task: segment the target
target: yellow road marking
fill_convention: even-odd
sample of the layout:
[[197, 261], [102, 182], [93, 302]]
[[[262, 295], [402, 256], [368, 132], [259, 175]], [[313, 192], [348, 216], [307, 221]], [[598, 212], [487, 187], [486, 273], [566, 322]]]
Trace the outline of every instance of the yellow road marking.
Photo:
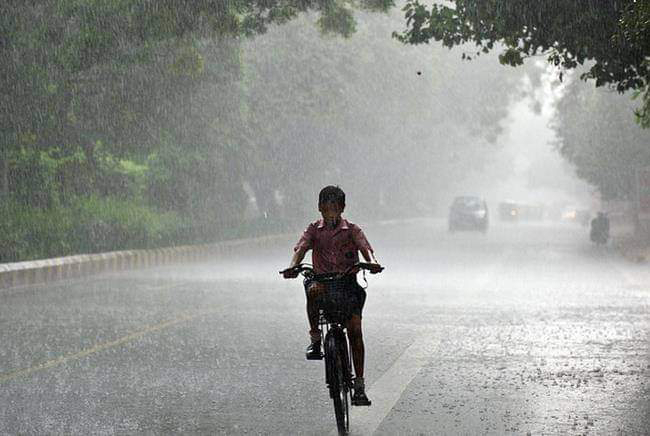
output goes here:
[[32, 367], [0, 375], [0, 383], [10, 380], [42, 370], [57, 366], [72, 360], [78, 359], [110, 348], [118, 346], [141, 337], [149, 333], [159, 331], [176, 324], [186, 321], [211, 313], [210, 311], [200, 311], [202, 312], [182, 316], [177, 318], [154, 325], [130, 334], [116, 340], [96, 345], [88, 349], [75, 353], [68, 354]]

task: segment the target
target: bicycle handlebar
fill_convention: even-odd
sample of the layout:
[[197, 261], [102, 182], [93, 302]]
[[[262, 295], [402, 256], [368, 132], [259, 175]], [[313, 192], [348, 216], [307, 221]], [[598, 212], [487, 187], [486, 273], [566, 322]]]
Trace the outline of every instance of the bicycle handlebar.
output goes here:
[[[335, 275], [342, 277], [351, 273], [357, 269], [362, 269], [370, 271], [376, 271], [376, 273], [382, 272], [385, 268], [377, 264], [365, 262], [357, 262], [343, 272], [339, 273], [332, 273]], [[284, 275], [284, 273], [291, 271], [298, 274], [305, 273], [309, 275], [313, 275], [314, 270], [312, 266], [308, 264], [302, 263], [286, 269], [279, 272], [279, 274]]]

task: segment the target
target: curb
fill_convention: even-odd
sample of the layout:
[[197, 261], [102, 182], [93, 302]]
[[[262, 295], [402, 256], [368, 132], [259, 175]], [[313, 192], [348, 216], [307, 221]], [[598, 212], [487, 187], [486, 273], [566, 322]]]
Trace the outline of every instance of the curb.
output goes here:
[[[296, 236], [296, 232], [257, 237], [231, 240], [208, 244], [190, 245], [141, 250], [130, 250], [91, 254], [77, 255], [39, 260], [0, 264], [0, 289], [26, 285], [53, 282], [66, 279], [84, 277], [102, 273], [138, 269], [174, 263], [190, 262], [205, 259], [218, 254], [225, 254], [239, 247], [251, 246], [262, 247], [284, 238]], [[388, 225], [400, 222], [405, 223], [414, 222], [428, 218], [422, 217], [414, 217], [371, 221], [375, 224], [382, 225]]]
[[231, 240], [211, 244], [191, 245], [142, 250], [130, 250], [70, 256], [39, 260], [0, 264], [0, 289], [33, 284], [54, 282], [65, 279], [89, 276], [105, 272], [111, 272], [138, 269], [173, 263], [190, 262], [205, 259], [213, 255], [227, 253], [237, 248], [249, 245], [261, 247], [288, 236], [288, 234], [278, 234], [263, 237]]

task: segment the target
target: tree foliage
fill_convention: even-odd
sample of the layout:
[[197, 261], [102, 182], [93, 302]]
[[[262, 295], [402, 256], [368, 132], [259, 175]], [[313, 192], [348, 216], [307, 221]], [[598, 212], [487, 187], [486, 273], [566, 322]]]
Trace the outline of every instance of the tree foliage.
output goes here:
[[537, 2], [522, 0], [455, 0], [452, 5], [435, 4], [430, 7], [425, 6], [418, 0], [408, 0], [405, 6], [406, 29], [396, 36], [400, 41], [410, 44], [419, 44], [435, 40], [448, 47], [461, 46], [466, 50], [462, 57], [472, 58], [488, 52], [498, 47], [505, 47], [499, 57], [501, 63], [513, 66], [521, 65], [525, 57], [544, 55], [550, 63], [563, 70], [572, 69], [591, 61], [590, 68], [582, 73], [583, 80], [592, 79], [596, 87], [608, 85], [620, 92], [633, 90], [644, 94], [643, 105], [637, 114], [642, 125], [647, 127], [650, 122], [650, 97], [648, 86], [650, 82], [650, 66], [647, 59], [650, 54], [650, 5], [646, 1], [624, 0], [583, 0], [567, 1], [557, 0]]
[[564, 96], [559, 102], [553, 126], [557, 134], [557, 148], [564, 157], [575, 166], [577, 175], [597, 187], [604, 199], [632, 199], [635, 191], [634, 181], [635, 170], [650, 163], [650, 132], [638, 128], [629, 116], [632, 104], [628, 98], [601, 88], [597, 88], [576, 80], [570, 80]]
[[[0, 3], [0, 124], [0, 192], [8, 226], [15, 229], [4, 234], [24, 235], [38, 218], [48, 216], [63, 228], [76, 219], [78, 228], [105, 228], [103, 232], [82, 233], [91, 239], [105, 233], [106, 246], [71, 243], [69, 231], [58, 232], [58, 251], [49, 248], [12, 250], [12, 243], [1, 242], [0, 259], [12, 260], [41, 255], [66, 254], [81, 250], [123, 248], [124, 239], [115, 237], [119, 226], [103, 226], [101, 217], [111, 206], [128, 208], [135, 203], [150, 210], [152, 216], [175, 215], [174, 226], [166, 228], [164, 237], [127, 238], [134, 246], [211, 239], [223, 234], [223, 229], [238, 225], [246, 199], [242, 191], [244, 158], [249, 152], [238, 130], [245, 126], [239, 117], [243, 107], [239, 84], [241, 71], [240, 38], [262, 34], [271, 26], [282, 24], [310, 11], [319, 15], [322, 32], [352, 35], [355, 22], [331, 19], [356, 10], [382, 11], [393, 5], [391, 0], [160, 0], [46, 0], [38, 2], [9, 0]], [[70, 213], [80, 202], [103, 213]], [[175, 240], [173, 227], [180, 229]], [[11, 215], [11, 209], [25, 211]]]
[[[199, 0], [46, 0], [39, 2], [12, 1], [0, 5], [0, 94], [5, 102], [0, 109], [0, 150], [0, 189], [4, 194], [0, 211], [4, 220], [0, 240], [0, 259], [4, 261], [109, 249], [136, 248], [203, 241], [258, 231], [283, 220], [303, 219], [314, 211], [314, 190], [327, 183], [341, 183], [354, 199], [352, 210], [364, 208], [369, 215], [411, 209], [417, 202], [435, 203], [430, 192], [463, 175], [463, 164], [480, 165], [500, 130], [500, 125], [521, 71], [504, 74], [488, 62], [482, 74], [467, 71], [455, 55], [439, 50], [430, 56], [386, 38], [401, 18], [374, 13], [390, 9], [392, 0]], [[263, 217], [254, 224], [242, 222], [250, 205], [245, 189], [251, 188]]]

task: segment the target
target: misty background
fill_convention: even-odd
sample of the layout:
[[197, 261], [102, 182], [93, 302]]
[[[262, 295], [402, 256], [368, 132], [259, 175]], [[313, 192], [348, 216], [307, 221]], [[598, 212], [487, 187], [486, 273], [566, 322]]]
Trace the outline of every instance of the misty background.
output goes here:
[[404, 45], [390, 35], [404, 27], [403, 13], [396, 7], [385, 13], [357, 11], [344, 32], [331, 31], [321, 14], [307, 12], [248, 36], [183, 34], [177, 38], [117, 33], [125, 16], [118, 6], [95, 9], [46, 3], [7, 9], [3, 26], [15, 29], [3, 42], [3, 98], [3, 132], [2, 136], [0, 260], [5, 262], [89, 252], [186, 244], [293, 230], [317, 216], [316, 194], [325, 184], [339, 184], [348, 194], [348, 216], [357, 220], [435, 215], [444, 216], [455, 195], [480, 195], [493, 207], [505, 200], [599, 210], [602, 198], [628, 200], [633, 190], [630, 168], [637, 161], [649, 162], [648, 132], [635, 125], [630, 94], [621, 95], [579, 80], [579, 71], [559, 79], [559, 71], [540, 59], [531, 58], [519, 69], [500, 65], [496, 52], [463, 61], [464, 47], [449, 49], [436, 44]]

